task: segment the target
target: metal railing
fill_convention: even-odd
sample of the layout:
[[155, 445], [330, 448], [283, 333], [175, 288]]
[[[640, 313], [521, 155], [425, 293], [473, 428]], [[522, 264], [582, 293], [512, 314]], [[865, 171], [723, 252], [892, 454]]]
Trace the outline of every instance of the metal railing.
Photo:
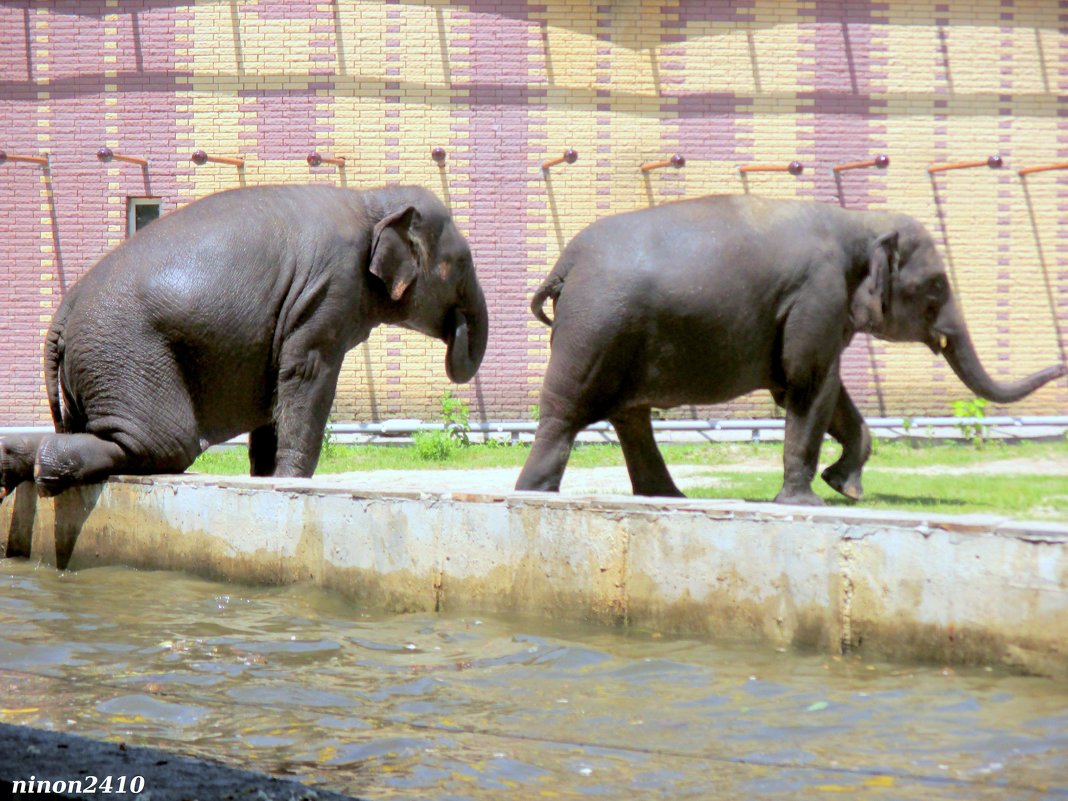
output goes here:
[[[1002, 435], [1014, 435], [1023, 438], [1040, 433], [1034, 429], [1068, 429], [1068, 416], [999, 416], [977, 417], [938, 416], [924, 417], [874, 417], [865, 419], [869, 428], [884, 435], [921, 437], [930, 429], [939, 430], [939, 436], [944, 437], [971, 425], [981, 425]], [[653, 427], [655, 432], [688, 432], [707, 435], [710, 442], [719, 433], [748, 431], [753, 440], [760, 441], [762, 432], [783, 432], [786, 420], [779, 418], [757, 418], [759, 419], [653, 420]], [[441, 431], [446, 424], [415, 419], [392, 419], [379, 422], [329, 423], [328, 432], [341, 441], [362, 438], [403, 438], [421, 431]], [[531, 421], [471, 421], [468, 430], [473, 434], [486, 436], [505, 435], [516, 442], [524, 435], [534, 436], [538, 423]], [[15, 434], [44, 433], [51, 431], [52, 427], [40, 426], [0, 427], [0, 436]], [[583, 432], [605, 435], [606, 440], [614, 439], [614, 431], [606, 420], [586, 427]], [[243, 435], [229, 441], [234, 444], [246, 442]]]

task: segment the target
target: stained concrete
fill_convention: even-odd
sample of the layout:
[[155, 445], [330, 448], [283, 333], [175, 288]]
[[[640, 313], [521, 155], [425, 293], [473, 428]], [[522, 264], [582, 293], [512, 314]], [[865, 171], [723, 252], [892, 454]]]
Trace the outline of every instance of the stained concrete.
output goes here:
[[361, 488], [359, 481], [186, 477], [121, 478], [40, 500], [27, 484], [0, 506], [0, 541], [6, 552], [73, 569], [112, 564], [186, 571], [218, 579], [255, 583], [314, 582], [373, 608], [396, 612], [437, 610], [515, 613], [598, 622], [683, 635], [742, 638], [776, 644], [959, 664], [994, 664], [1045, 675], [1068, 676], [1068, 525], [1021, 522], [990, 515], [945, 516], [863, 510], [793, 507], [735, 501], [674, 500], [530, 493], [452, 492]]

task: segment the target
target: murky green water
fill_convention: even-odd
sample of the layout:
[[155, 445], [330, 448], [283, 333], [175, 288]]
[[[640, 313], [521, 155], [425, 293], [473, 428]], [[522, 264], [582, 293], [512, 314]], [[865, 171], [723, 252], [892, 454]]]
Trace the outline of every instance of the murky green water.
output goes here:
[[331, 595], [305, 588], [244, 588], [172, 574], [105, 568], [63, 574], [19, 560], [0, 560], [0, 719], [150, 745], [301, 779], [371, 798], [459, 799], [542, 798], [798, 799], [802, 798], [943, 799], [1068, 799], [1068, 686], [1045, 679], [1009, 676], [992, 671], [892, 665], [741, 647], [512, 620], [366, 614]]

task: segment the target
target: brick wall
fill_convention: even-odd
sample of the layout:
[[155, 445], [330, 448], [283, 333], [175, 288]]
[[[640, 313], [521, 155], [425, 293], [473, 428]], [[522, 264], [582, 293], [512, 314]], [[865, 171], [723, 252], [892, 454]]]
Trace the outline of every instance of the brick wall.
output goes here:
[[[0, 425], [47, 421], [41, 372], [41, 335], [64, 289], [124, 236], [126, 196], [159, 195], [166, 211], [213, 191], [243, 184], [315, 181], [358, 187], [394, 182], [426, 184], [444, 197], [471, 243], [492, 314], [492, 336], [483, 369], [474, 383], [456, 390], [485, 419], [529, 418], [548, 356], [547, 332], [527, 312], [527, 299], [570, 237], [596, 217], [685, 196], [742, 191], [909, 212], [925, 223], [939, 241], [985, 364], [999, 378], [1016, 377], [1064, 359], [1068, 320], [1068, 171], [1018, 178], [1018, 167], [1068, 160], [1068, 3], [1047, 0], [928, 3], [675, 0], [613, 2], [494, 0], [466, 2], [174, 2], [167, 0], [26, 1], [0, 5], [0, 148], [16, 154], [50, 154], [50, 170], [10, 163], [0, 166]], [[444, 345], [400, 329], [382, 328], [348, 356], [338, 392], [334, 419], [436, 418], [445, 380]], [[847, 352], [843, 373], [866, 414], [946, 414], [952, 401], [969, 395], [945, 364], [920, 345], [878, 343], [859, 337]], [[1011, 407], [1015, 413], [1066, 413], [1068, 386], [1062, 381]], [[774, 413], [765, 393], [720, 408], [675, 410], [680, 415], [744, 416]], [[1000, 152], [1008, 168], [964, 170], [928, 177], [927, 164], [984, 157]], [[832, 175], [832, 164], [889, 154], [890, 168]], [[805, 172], [739, 175], [737, 165], [796, 161], [805, 163]], [[94, 158], [103, 145], [151, 159], [149, 169]], [[242, 157], [245, 168], [188, 162], [194, 149]], [[637, 165], [679, 152], [687, 166], [641, 175]], [[538, 165], [570, 146], [580, 159], [543, 177]], [[348, 166], [309, 168], [304, 157], [311, 151], [348, 157]], [[428, 157], [434, 145], [449, 153], [443, 170]]]

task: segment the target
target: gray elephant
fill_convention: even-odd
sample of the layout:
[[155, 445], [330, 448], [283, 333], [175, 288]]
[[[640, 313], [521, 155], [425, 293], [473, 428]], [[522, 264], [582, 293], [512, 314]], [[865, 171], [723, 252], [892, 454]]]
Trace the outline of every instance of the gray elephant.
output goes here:
[[[821, 203], [764, 199], [747, 196], [707, 196], [603, 218], [580, 232], [566, 247], [549, 276], [534, 294], [531, 310], [552, 329], [550, 359], [540, 397], [540, 419], [535, 442], [515, 487], [519, 490], [557, 491], [576, 433], [591, 422], [608, 419], [617, 431], [635, 494], [680, 496], [654, 441], [649, 409], [720, 403], [763, 388], [786, 410], [783, 487], [775, 500], [786, 503], [821, 504], [811, 487], [823, 438], [827, 432], [842, 444], [842, 456], [821, 474], [830, 487], [855, 500], [862, 496], [861, 471], [871, 452], [871, 434], [840, 380], [840, 356], [857, 331], [888, 340], [921, 342], [945, 358], [966, 386], [978, 395], [1001, 404], [1017, 400], [1066, 373], [1064, 365], [1051, 367], [1008, 385], [992, 380], [980, 364], [931, 236], [916, 220], [900, 214], [852, 211]], [[552, 321], [541, 308], [549, 297], [555, 302]]]
[[44, 374], [56, 434], [0, 440], [0, 476], [5, 493], [24, 480], [34, 479], [41, 494], [54, 494], [71, 485], [97, 481], [116, 473], [182, 472], [211, 445], [248, 431], [252, 476], [310, 476], [316, 467], [343, 357], [379, 324], [401, 325], [447, 342], [446, 373], [454, 382], [468, 382], [479, 368], [487, 343], [489, 315], [466, 242], [437, 196], [419, 187], [391, 187], [359, 192], [319, 185], [241, 188], [208, 196], [160, 219], [105, 256], [68, 290], [47, 333]]

